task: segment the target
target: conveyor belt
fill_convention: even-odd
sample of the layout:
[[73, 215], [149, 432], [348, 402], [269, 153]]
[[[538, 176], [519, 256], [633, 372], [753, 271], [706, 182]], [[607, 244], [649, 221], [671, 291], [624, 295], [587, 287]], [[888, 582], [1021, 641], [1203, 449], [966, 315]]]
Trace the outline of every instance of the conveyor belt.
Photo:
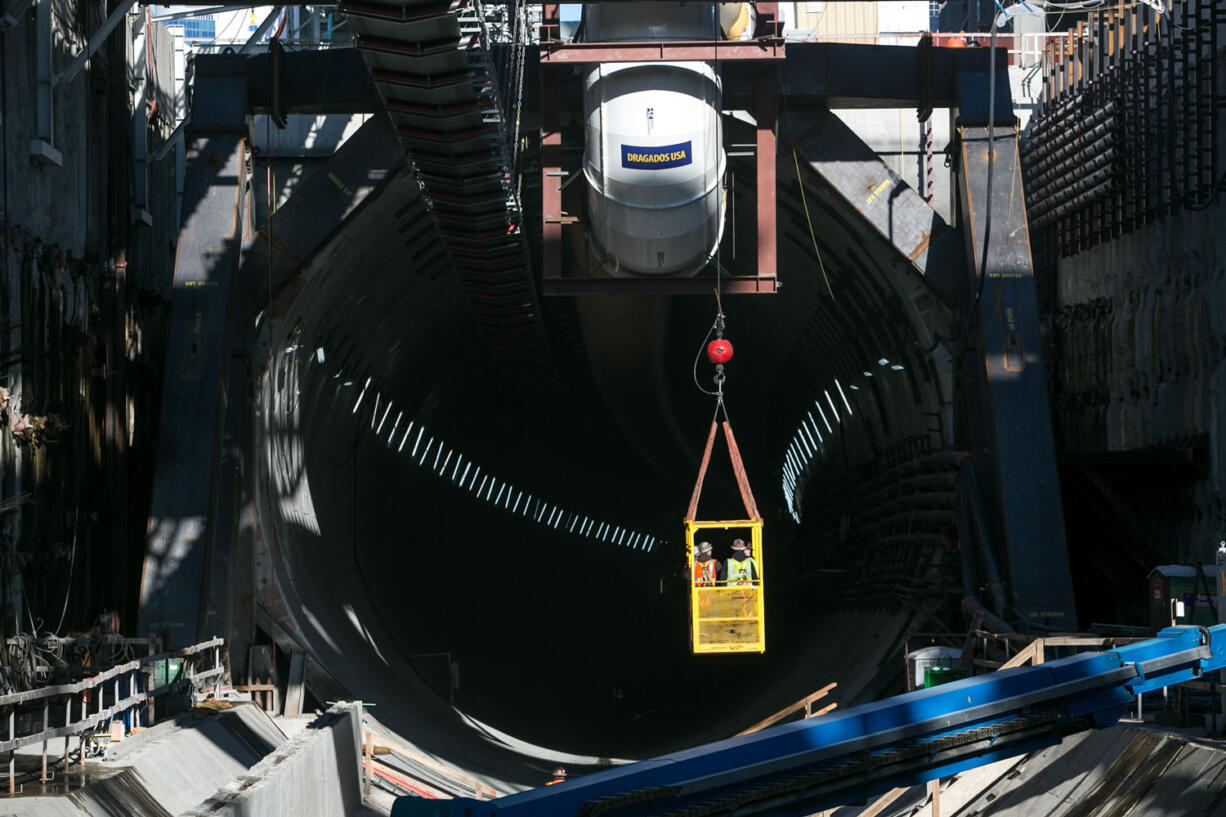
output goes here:
[[[389, 2], [355, 0], [339, 5], [350, 18], [361, 51], [420, 184], [441, 239], [461, 281], [479, 327], [499, 359], [512, 373], [535, 382], [553, 380], [553, 364], [540, 316], [529, 253], [522, 226], [514, 163], [526, 28], [523, 2], [482, 3], [477, 0], [405, 0]], [[496, 65], [491, 52], [491, 39], [509, 40], [501, 65]]]
[[859, 800], [897, 786], [914, 784], [1059, 742], [1064, 735], [1116, 723], [1133, 696], [1189, 680], [1226, 665], [1226, 624], [1212, 628], [1171, 627], [1155, 638], [1099, 653], [1082, 654], [1031, 667], [1010, 669], [975, 677], [680, 752], [564, 783], [487, 802], [462, 800], [428, 804], [402, 797], [393, 809], [393, 817], [516, 817], [521, 814], [537, 817], [707, 817], [711, 815], [803, 815]]

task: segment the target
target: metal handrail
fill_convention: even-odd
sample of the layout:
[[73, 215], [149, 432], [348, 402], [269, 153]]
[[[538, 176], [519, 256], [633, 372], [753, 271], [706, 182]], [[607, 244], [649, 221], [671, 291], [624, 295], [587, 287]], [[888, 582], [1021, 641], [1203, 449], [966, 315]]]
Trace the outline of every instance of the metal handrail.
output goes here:
[[[86, 752], [85, 732], [124, 713], [131, 712], [138, 726], [141, 716], [141, 707], [147, 706], [147, 724], [152, 725], [154, 717], [154, 699], [185, 684], [216, 678], [218, 684], [224, 671], [220, 653], [225, 639], [218, 637], [188, 647], [138, 658], [109, 668], [92, 677], [78, 682], [7, 694], [0, 697], [0, 706], [8, 709], [8, 740], [0, 740], [0, 752], [9, 752], [8, 786], [10, 794], [14, 794], [16, 781], [15, 749], [42, 741], [42, 782], [47, 783], [47, 762], [49, 741], [54, 738], [64, 738], [64, 768], [68, 768], [69, 744], [72, 735], [80, 735], [80, 760], [83, 771]], [[199, 673], [189, 666], [188, 676], [177, 678], [153, 689], [138, 690], [137, 673], [151, 673], [150, 666], [160, 662], [178, 658], [189, 658], [212, 649], [212, 667]], [[42, 700], [42, 730], [18, 737], [16, 716], [19, 705]], [[82, 699], [79, 704], [79, 718], [73, 719], [73, 697], [92, 689], [98, 690], [95, 711], [89, 712], [90, 702]], [[54, 699], [55, 705], [64, 705], [64, 724], [50, 727], [50, 714]], [[108, 682], [112, 684], [110, 707], [103, 707]], [[125, 697], [120, 698], [121, 677], [127, 680]]]
[[0, 695], [0, 707], [16, 705], [43, 698], [77, 693], [94, 688], [106, 681], [146, 665], [173, 658], [186, 657], [203, 651], [211, 647], [219, 647], [224, 644], [224, 638], [217, 637], [211, 640], [177, 650], [139, 658], [107, 669], [94, 676], [75, 683], [44, 687], [38, 689]]

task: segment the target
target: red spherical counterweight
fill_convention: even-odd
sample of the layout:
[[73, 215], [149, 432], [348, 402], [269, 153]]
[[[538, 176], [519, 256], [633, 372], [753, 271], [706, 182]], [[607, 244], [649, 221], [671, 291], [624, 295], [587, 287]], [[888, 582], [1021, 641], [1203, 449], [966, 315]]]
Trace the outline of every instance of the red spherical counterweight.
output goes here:
[[729, 340], [723, 339], [717, 339], [710, 342], [707, 347], [707, 355], [710, 361], [715, 364], [724, 364], [731, 360], [733, 356], [733, 347]]

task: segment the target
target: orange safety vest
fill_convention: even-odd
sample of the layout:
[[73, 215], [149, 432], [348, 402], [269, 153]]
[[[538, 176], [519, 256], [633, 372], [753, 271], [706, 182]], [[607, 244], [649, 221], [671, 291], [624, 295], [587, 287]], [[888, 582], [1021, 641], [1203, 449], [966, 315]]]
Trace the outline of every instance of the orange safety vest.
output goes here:
[[717, 581], [718, 575], [718, 566], [716, 560], [714, 558], [704, 561], [695, 561], [694, 566], [694, 582], [713, 582]]

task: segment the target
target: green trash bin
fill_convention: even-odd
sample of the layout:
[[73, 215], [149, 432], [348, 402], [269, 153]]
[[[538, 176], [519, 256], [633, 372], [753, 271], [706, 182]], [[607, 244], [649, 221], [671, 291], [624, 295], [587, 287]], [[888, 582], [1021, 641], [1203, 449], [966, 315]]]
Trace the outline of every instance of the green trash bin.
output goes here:
[[159, 689], [179, 679], [184, 671], [182, 658], [172, 658], [154, 662], [152, 684], [154, 690]]
[[924, 668], [924, 689], [929, 688], [953, 681], [969, 677], [971, 674], [970, 669], [959, 665], [948, 664], [944, 665], [933, 665]]

